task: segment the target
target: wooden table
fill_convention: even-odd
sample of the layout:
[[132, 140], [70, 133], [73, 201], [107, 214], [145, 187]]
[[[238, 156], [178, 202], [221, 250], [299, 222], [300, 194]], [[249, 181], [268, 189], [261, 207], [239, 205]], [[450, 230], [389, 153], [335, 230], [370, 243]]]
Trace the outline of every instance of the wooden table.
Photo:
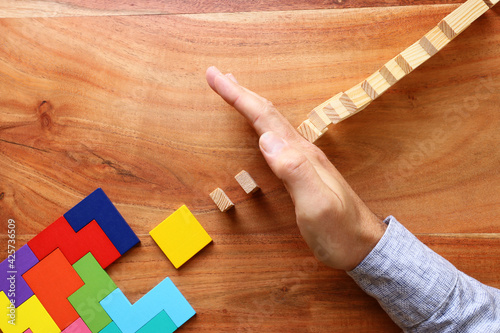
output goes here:
[[[197, 315], [180, 330], [190, 332], [395, 332], [399, 331], [373, 298], [366, 296], [344, 272], [333, 270], [316, 262], [296, 228], [293, 205], [281, 183], [274, 177], [257, 148], [257, 137], [246, 121], [210, 90], [203, 77], [210, 64], [235, 74], [242, 84], [273, 101], [295, 127], [301, 123], [311, 109], [338, 92], [351, 88], [422, 36], [462, 2], [457, 0], [387, 1], [201, 1], [194, 5], [180, 1], [115, 0], [111, 2], [75, 0], [18, 1], [3, 0], [0, 6], [0, 110], [0, 198], [1, 244], [6, 244], [7, 219], [16, 219], [19, 245], [26, 242], [96, 188], [102, 187], [143, 242], [107, 270], [131, 301], [135, 301], [169, 275], [197, 311]], [[359, 114], [335, 126], [317, 143], [368, 205], [380, 218], [393, 214], [418, 237], [465, 272], [487, 284], [500, 288], [500, 121], [498, 115], [500, 100], [500, 6], [494, 7], [452, 43]], [[179, 270], [173, 268], [147, 233], [182, 204], [188, 206], [215, 241]], [[245, 168], [263, 188], [260, 194], [247, 196], [232, 177]], [[237, 205], [235, 211], [220, 213], [207, 194], [221, 186]], [[0, 259], [4, 260], [8, 251], [1, 249]]]

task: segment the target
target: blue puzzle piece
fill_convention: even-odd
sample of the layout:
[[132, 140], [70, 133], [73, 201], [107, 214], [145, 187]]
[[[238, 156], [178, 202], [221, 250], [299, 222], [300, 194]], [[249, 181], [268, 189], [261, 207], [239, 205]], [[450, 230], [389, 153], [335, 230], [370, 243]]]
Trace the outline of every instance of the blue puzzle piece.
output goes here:
[[138, 238], [100, 187], [67, 212], [64, 216], [76, 233], [93, 220], [95, 220], [116, 248], [122, 255], [139, 242]]
[[109, 324], [101, 330], [100, 329], [99, 333], [123, 333], [114, 322], [112, 322]]
[[165, 311], [162, 311], [157, 315], [140, 329], [136, 333], [173, 333], [176, 329], [177, 331], [177, 327], [174, 323], [166, 313]]
[[123, 333], [134, 333], [151, 320], [159, 313], [164, 310], [178, 328], [195, 314], [194, 310], [169, 278], [166, 278], [145, 295], [132, 306], [120, 289], [115, 290], [100, 302], [101, 305]]
[[12, 257], [9, 257], [0, 263], [0, 291], [4, 291], [10, 300], [14, 299], [17, 308], [34, 294], [22, 276], [26, 272], [39, 262], [39, 260], [31, 250], [28, 245], [24, 245], [16, 251]]

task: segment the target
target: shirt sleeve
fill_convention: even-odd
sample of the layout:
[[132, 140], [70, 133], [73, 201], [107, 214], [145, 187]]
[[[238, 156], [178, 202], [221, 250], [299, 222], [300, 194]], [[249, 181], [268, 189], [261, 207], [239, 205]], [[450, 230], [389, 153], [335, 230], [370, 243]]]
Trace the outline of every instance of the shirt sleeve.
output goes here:
[[376, 299], [396, 324], [406, 332], [500, 332], [500, 291], [482, 284], [458, 270], [449, 262], [422, 243], [393, 217], [389, 216], [384, 222], [388, 225], [386, 232], [374, 249], [354, 270], [347, 272], [365, 292]]

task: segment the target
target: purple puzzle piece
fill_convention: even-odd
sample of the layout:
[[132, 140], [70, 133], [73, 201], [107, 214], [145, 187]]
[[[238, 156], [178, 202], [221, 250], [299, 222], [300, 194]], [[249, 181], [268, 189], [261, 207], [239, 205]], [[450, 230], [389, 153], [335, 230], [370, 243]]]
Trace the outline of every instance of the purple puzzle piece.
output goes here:
[[[0, 291], [4, 291], [7, 296], [10, 300], [15, 299], [15, 306], [17, 307], [23, 303], [34, 294], [23, 278], [22, 275], [40, 261], [26, 244], [15, 252], [14, 268], [10, 267], [11, 263], [9, 261], [9, 257], [0, 263]], [[11, 281], [15, 283], [15, 290], [11, 291]], [[15, 276], [15, 280], [9, 279], [11, 276]], [[16, 295], [13, 297], [12, 292]], [[14, 272], [16, 273], [9, 273]]]

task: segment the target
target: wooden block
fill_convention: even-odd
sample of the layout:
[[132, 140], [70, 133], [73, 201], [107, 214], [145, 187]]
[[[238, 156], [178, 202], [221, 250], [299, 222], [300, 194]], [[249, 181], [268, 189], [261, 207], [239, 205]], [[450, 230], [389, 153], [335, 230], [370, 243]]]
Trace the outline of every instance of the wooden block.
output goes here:
[[392, 86], [391, 85], [384, 77], [379, 71], [377, 71], [369, 77], [368, 77], [366, 81], [372, 88], [374, 90], [377, 97], [381, 95], [388, 89]]
[[166, 313], [165, 311], [162, 311], [151, 320], [137, 331], [137, 333], [159, 333], [157, 332], [166, 333], [173, 333], [178, 328], [172, 320]]
[[329, 126], [332, 122], [328, 116], [323, 110], [324, 109], [314, 109], [309, 113], [308, 118], [315, 127], [320, 131], [322, 131]]
[[84, 322], [82, 319], [83, 318], [78, 318], [78, 319], [65, 329], [62, 333], [93, 333], [89, 328]]
[[375, 90], [370, 84], [367, 80], [366, 80], [362, 82], [361, 87], [372, 100], [375, 100], [379, 95]]
[[444, 32], [449, 39], [452, 39], [462, 32], [484, 13], [489, 10], [490, 6], [486, 2], [482, 0], [468, 0], [458, 8], [443, 19], [439, 24], [440, 29]]
[[401, 80], [406, 74], [399, 64], [396, 61], [397, 56], [387, 62], [384, 66], [393, 76], [397, 81]]
[[164, 310], [177, 327], [179, 327], [196, 314], [194, 310], [169, 278], [166, 278], [140, 299], [133, 305], [128, 300], [120, 289], [117, 289], [101, 301], [101, 305], [106, 311], [118, 328], [124, 333], [134, 333], [154, 318], [159, 313]]
[[345, 94], [340, 97], [340, 100], [349, 112], [353, 114], [358, 112], [362, 110], [368, 106], [372, 101], [370, 97], [362, 88], [361, 83], [356, 85], [352, 88], [346, 91]]
[[425, 36], [421, 38], [419, 42], [420, 46], [428, 53], [430, 57], [434, 56], [438, 51], [436, 47], [428, 40], [426, 36]]
[[225, 212], [235, 206], [232, 202], [222, 189], [218, 188], [217, 188], [212, 192], [211, 191], [210, 196], [221, 212]]
[[[34, 294], [22, 276], [26, 272], [39, 262], [39, 260], [31, 250], [28, 245], [24, 245], [15, 252], [13, 256], [10, 256], [1, 263], [0, 264], [0, 291], [3, 291], [7, 295], [9, 299], [13, 299], [17, 307], [24, 303], [27, 300]], [[11, 280], [10, 278], [13, 274], [15, 282], [15, 293], [11, 287]]]
[[60, 333], [61, 331], [39, 300], [36, 295], [32, 296], [21, 305], [15, 309], [15, 324], [8, 323], [10, 319], [9, 315], [11, 304], [3, 290], [0, 294], [0, 331], [4, 333], [23, 333], [30, 329], [34, 333]]
[[396, 62], [400, 68], [404, 71], [405, 75], [410, 73], [413, 69], [403, 56], [400, 53], [395, 59]]
[[116, 248], [121, 255], [140, 242], [138, 238], [100, 187], [92, 193], [67, 212], [64, 216], [75, 232], [79, 231], [89, 223], [95, 220]]
[[27, 243], [40, 261], [57, 248], [59, 248], [71, 265], [73, 264], [89, 252], [91, 252], [101, 265], [102, 268], [106, 268], [113, 262], [121, 256], [119, 252], [100, 227], [96, 221], [93, 221], [83, 227], [77, 234], [63, 216], [62, 216]]
[[500, 0], [484, 0], [484, 1], [489, 8], [491, 8], [497, 4]]
[[[439, 51], [447, 45], [451, 41], [441, 29], [437, 25], [423, 37], [420, 41], [421, 46], [430, 54], [436, 50], [436, 52]], [[432, 46], [428, 45], [429, 42]]]
[[235, 177], [236, 180], [247, 194], [249, 194], [254, 193], [259, 190], [259, 187], [252, 177], [251, 177], [249, 173], [244, 170], [241, 170]]
[[458, 34], [455, 33], [455, 32], [449, 25], [446, 21], [442, 20], [438, 25], [439, 29], [444, 33], [449, 40], [451, 40], [455, 38]]
[[346, 118], [350, 116], [351, 114], [340, 101], [340, 97], [345, 93], [341, 92], [323, 103], [313, 110], [321, 110], [325, 113], [332, 123], [337, 123]]
[[98, 332], [111, 323], [111, 319], [106, 312], [101, 306], [99, 302], [117, 288], [116, 284], [112, 280], [92, 254], [93, 253], [89, 253], [73, 264], [73, 267], [84, 283], [84, 285], [68, 297], [68, 300], [75, 309], [87, 327], [93, 332]]
[[24, 278], [39, 300], [58, 326], [61, 331], [80, 317], [67, 299], [73, 293], [84, 285], [84, 283], [66, 259], [60, 250], [56, 249], [23, 275]]
[[150, 235], [172, 263], [176, 269], [181, 266], [213, 240], [185, 205], [183, 205], [152, 230], [150, 231]]
[[315, 127], [309, 119], [306, 119], [297, 129], [300, 134], [310, 142], [313, 143], [323, 135], [329, 129], [327, 128], [326, 128], [322, 131], [321, 131]]
[[421, 45], [419, 40], [402, 52], [401, 55], [405, 60], [411, 69], [411, 70], [415, 70], [417, 68], [431, 57], [431, 56]]

